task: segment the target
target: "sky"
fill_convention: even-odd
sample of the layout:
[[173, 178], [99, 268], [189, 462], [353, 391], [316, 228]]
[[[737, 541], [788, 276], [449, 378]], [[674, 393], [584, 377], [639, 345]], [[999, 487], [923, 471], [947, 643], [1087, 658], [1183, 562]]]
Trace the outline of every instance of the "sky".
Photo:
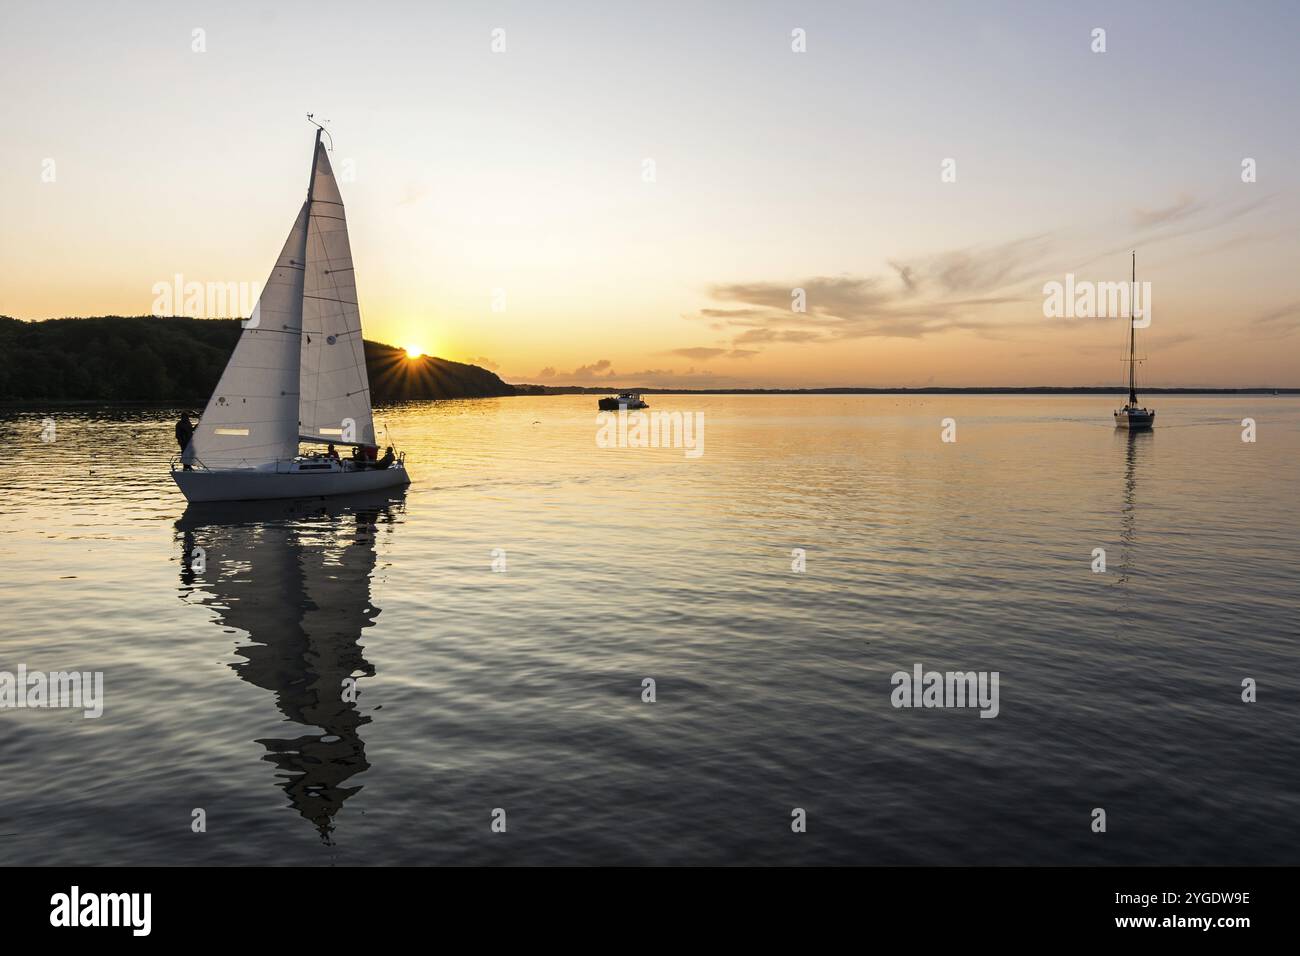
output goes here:
[[1132, 250], [1151, 295], [1150, 326], [1138, 332], [1144, 384], [1300, 387], [1300, 5], [1293, 2], [975, 3], [556, 2], [38, 2], [6, 0], [0, 25], [0, 314], [26, 319], [151, 312], [159, 282], [263, 284], [306, 193], [313, 131], [304, 114], [328, 121], [349, 224], [366, 337], [488, 367], [512, 383], [685, 387], [1107, 385], [1121, 381], [1128, 324], [1120, 317], [1046, 317], [1046, 283], [1127, 281]]

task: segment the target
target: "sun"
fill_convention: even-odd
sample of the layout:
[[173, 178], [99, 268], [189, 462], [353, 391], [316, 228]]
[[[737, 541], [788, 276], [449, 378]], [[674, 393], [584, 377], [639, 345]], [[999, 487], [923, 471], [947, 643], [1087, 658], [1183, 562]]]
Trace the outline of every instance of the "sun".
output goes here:
[[422, 357], [426, 354], [424, 348], [418, 345], [405, 345], [404, 349], [407, 359], [414, 360]]

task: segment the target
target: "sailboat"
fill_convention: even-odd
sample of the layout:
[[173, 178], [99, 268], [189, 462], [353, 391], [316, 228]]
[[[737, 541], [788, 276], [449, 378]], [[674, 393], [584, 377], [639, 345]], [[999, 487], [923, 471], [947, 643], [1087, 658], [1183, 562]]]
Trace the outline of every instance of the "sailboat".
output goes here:
[[1155, 417], [1155, 411], [1139, 405], [1135, 387], [1135, 368], [1136, 364], [1135, 345], [1135, 323], [1134, 308], [1136, 303], [1137, 291], [1134, 251], [1132, 261], [1132, 275], [1129, 300], [1130, 308], [1130, 331], [1128, 351], [1129, 379], [1129, 394], [1128, 401], [1123, 408], [1113, 412], [1116, 427], [1133, 430], [1153, 428]]
[[[410, 484], [404, 455], [374, 461], [376, 443], [357, 294], [343, 203], [321, 135], [324, 128], [314, 122], [316, 134], [308, 192], [268, 280], [181, 459], [172, 463], [171, 475], [188, 501], [195, 502], [299, 498], [365, 492]], [[321, 454], [299, 455], [299, 443], [334, 444], [362, 449], [358, 460], [341, 460]]]

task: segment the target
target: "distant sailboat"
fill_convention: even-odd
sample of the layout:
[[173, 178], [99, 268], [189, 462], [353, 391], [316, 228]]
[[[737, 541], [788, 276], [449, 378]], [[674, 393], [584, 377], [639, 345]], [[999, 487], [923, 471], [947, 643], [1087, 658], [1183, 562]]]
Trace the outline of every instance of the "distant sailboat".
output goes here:
[[190, 502], [310, 497], [370, 491], [409, 484], [404, 455], [390, 461], [341, 461], [319, 455], [299, 457], [298, 442], [355, 446], [373, 451], [376, 444], [357, 295], [343, 203], [317, 124], [309, 191], [258, 302], [182, 456], [183, 469], [173, 462], [171, 476]]
[[1129, 320], [1130, 330], [1128, 353], [1129, 377], [1129, 396], [1128, 401], [1123, 408], [1114, 411], [1115, 426], [1132, 430], [1152, 428], [1154, 424], [1155, 410], [1139, 406], [1135, 388], [1135, 367], [1136, 363], [1134, 314], [1137, 292], [1134, 251], [1132, 262], [1132, 279], [1129, 298], [1130, 312]]

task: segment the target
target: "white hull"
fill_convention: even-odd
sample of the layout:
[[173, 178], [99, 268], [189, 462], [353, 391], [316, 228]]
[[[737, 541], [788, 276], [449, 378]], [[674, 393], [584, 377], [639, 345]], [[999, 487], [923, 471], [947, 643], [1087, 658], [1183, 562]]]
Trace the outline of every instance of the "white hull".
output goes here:
[[171, 470], [172, 477], [189, 502], [240, 501], [313, 497], [352, 494], [408, 485], [410, 480], [404, 465], [399, 464], [387, 469], [370, 469], [359, 471], [334, 471], [315, 473], [296, 471], [283, 472], [257, 469]]

